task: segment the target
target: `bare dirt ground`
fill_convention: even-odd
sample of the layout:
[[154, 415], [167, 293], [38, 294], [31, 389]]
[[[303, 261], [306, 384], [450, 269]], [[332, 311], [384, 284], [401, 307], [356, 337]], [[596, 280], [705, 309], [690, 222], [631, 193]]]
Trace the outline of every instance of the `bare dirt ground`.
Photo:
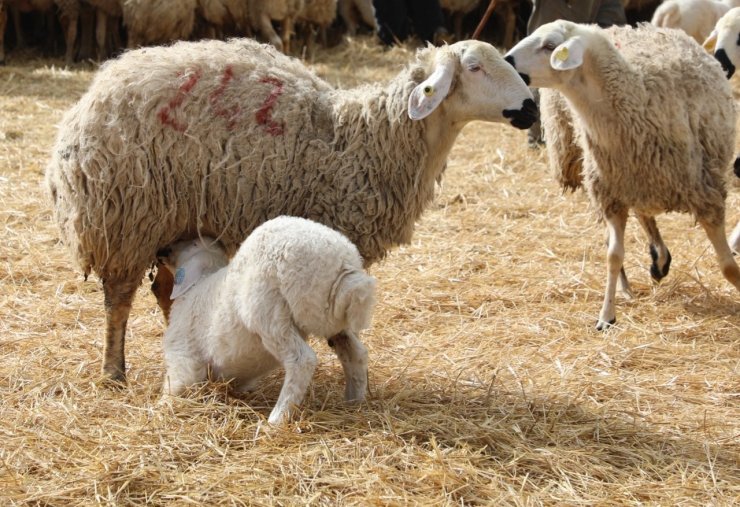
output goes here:
[[[277, 397], [283, 375], [269, 376], [257, 393], [237, 399], [223, 386], [209, 386], [174, 410], [156, 407], [163, 371], [161, 348], [162, 317], [144, 282], [128, 324], [128, 385], [118, 391], [105, 386], [99, 374], [104, 323], [102, 290], [96, 277], [84, 282], [58, 241], [42, 182], [57, 123], [64, 111], [84, 92], [94, 72], [88, 66], [60, 71], [58, 60], [10, 59], [0, 78], [0, 504], [33, 505], [145, 504], [356, 505], [552, 505], [732, 505], [740, 503], [740, 295], [721, 276], [707, 238], [688, 215], [670, 214], [657, 219], [674, 258], [670, 275], [658, 286], [650, 280], [648, 247], [634, 218], [627, 225], [626, 268], [637, 297], [618, 300], [618, 326], [604, 334], [594, 329], [605, 283], [604, 232], [582, 192], [564, 196], [547, 170], [544, 152], [526, 149], [525, 133], [502, 125], [475, 123], [467, 126], [457, 141], [436, 200], [419, 223], [412, 244], [400, 248], [370, 270], [379, 280], [379, 301], [373, 327], [362, 337], [370, 351], [370, 396], [358, 407], [344, 406], [342, 369], [324, 341], [313, 340], [320, 362], [300, 417], [285, 430], [266, 431], [265, 419]], [[390, 78], [411, 55], [403, 50], [384, 52], [362, 40], [342, 48], [318, 53], [313, 68], [332, 82], [345, 86]], [[728, 229], [740, 221], [740, 187], [735, 183], [728, 201]]]

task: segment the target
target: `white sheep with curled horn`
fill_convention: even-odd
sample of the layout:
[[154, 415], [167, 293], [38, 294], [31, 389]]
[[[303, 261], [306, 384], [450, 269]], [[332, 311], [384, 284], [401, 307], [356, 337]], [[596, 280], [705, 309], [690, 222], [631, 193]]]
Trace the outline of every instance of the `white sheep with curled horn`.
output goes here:
[[338, 230], [357, 246], [367, 266], [381, 259], [394, 246], [410, 242], [416, 221], [433, 199], [435, 184], [442, 176], [448, 155], [462, 127], [474, 120], [508, 123], [523, 130], [537, 119], [537, 110], [528, 87], [492, 45], [478, 41], [464, 41], [449, 46], [423, 48], [409, 65], [389, 82], [340, 91], [315, 75], [299, 61], [249, 39], [185, 42], [130, 51], [102, 66], [85, 95], [64, 115], [45, 177], [62, 238], [83, 273], [95, 272], [102, 279], [106, 314], [106, 326], [103, 371], [114, 380], [125, 379], [124, 345], [126, 325], [134, 295], [160, 247], [201, 235], [219, 239], [230, 253], [260, 224], [281, 214], [308, 218]]

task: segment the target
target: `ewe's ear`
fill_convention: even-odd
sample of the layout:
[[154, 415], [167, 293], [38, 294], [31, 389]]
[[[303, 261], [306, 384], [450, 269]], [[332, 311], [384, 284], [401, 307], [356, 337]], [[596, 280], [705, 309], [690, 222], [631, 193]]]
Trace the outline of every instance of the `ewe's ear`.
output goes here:
[[567, 40], [555, 48], [550, 58], [550, 64], [553, 69], [562, 71], [574, 69], [582, 65], [585, 48], [584, 42], [578, 35]]
[[196, 258], [189, 259], [176, 269], [174, 276], [174, 283], [172, 291], [171, 298], [173, 300], [187, 292], [195, 283], [199, 281], [203, 274], [203, 264]]
[[704, 41], [703, 47], [708, 53], [713, 53], [716, 47], [717, 40], [718, 34], [715, 28], [710, 34], [708, 38]]
[[420, 120], [426, 117], [433, 112], [446, 97], [449, 91], [453, 78], [456, 66], [456, 57], [452, 51], [445, 47], [440, 49], [436, 59], [434, 72], [424, 81], [414, 88], [409, 98], [408, 109], [408, 115], [413, 120]]

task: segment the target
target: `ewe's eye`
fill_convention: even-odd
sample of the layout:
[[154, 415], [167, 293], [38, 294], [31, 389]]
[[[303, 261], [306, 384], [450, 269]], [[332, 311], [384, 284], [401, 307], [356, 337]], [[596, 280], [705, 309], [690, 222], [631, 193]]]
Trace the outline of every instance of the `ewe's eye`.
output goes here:
[[481, 68], [482, 67], [478, 64], [471, 64], [468, 66], [468, 70], [471, 72], [478, 72]]
[[543, 49], [547, 51], [553, 51], [556, 47], [557, 45], [553, 42], [545, 42], [543, 45]]

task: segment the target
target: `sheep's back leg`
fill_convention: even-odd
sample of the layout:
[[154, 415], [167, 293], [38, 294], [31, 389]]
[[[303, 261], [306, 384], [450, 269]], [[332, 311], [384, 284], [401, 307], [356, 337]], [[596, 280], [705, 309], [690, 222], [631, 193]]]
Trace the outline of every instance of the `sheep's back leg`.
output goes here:
[[607, 281], [604, 300], [597, 324], [596, 329], [603, 330], [616, 323], [615, 298], [617, 283], [623, 265], [624, 257], [624, 234], [628, 215], [626, 209], [615, 213], [607, 214], [606, 221], [609, 234], [607, 257]]
[[0, 65], [5, 65], [4, 37], [5, 35], [7, 24], [7, 7], [4, 3], [0, 3]]
[[650, 270], [651, 277], [657, 282], [668, 275], [672, 258], [668, 249], [664, 243], [658, 228], [654, 217], [637, 213], [637, 219], [649, 238], [650, 245], [649, 249], [652, 262]]
[[704, 229], [709, 239], [713, 246], [718, 259], [721, 271], [727, 280], [740, 290], [740, 269], [734, 259], [729, 245], [725, 235], [725, 230], [724, 223], [715, 224], [701, 220], [699, 222]]
[[738, 222], [729, 239], [730, 248], [737, 254], [740, 254], [740, 222]]
[[328, 339], [328, 344], [333, 348], [342, 366], [345, 377], [345, 401], [350, 402], [360, 402], [364, 400], [367, 391], [368, 379], [368, 351], [364, 344], [351, 331], [345, 331]]
[[103, 374], [115, 381], [125, 381], [125, 335], [128, 318], [138, 282], [111, 280], [103, 280], [104, 302], [106, 313], [106, 334], [103, 353], [104, 357], [102, 369]]
[[264, 348], [282, 364], [285, 370], [285, 376], [279, 397], [268, 419], [269, 423], [275, 425], [280, 424], [289, 418], [294, 408], [302, 402], [311, 380], [317, 363], [317, 356], [298, 331], [290, 322], [289, 313], [286, 307], [287, 319], [280, 319], [285, 323], [277, 329], [273, 326], [265, 332], [259, 332]]

